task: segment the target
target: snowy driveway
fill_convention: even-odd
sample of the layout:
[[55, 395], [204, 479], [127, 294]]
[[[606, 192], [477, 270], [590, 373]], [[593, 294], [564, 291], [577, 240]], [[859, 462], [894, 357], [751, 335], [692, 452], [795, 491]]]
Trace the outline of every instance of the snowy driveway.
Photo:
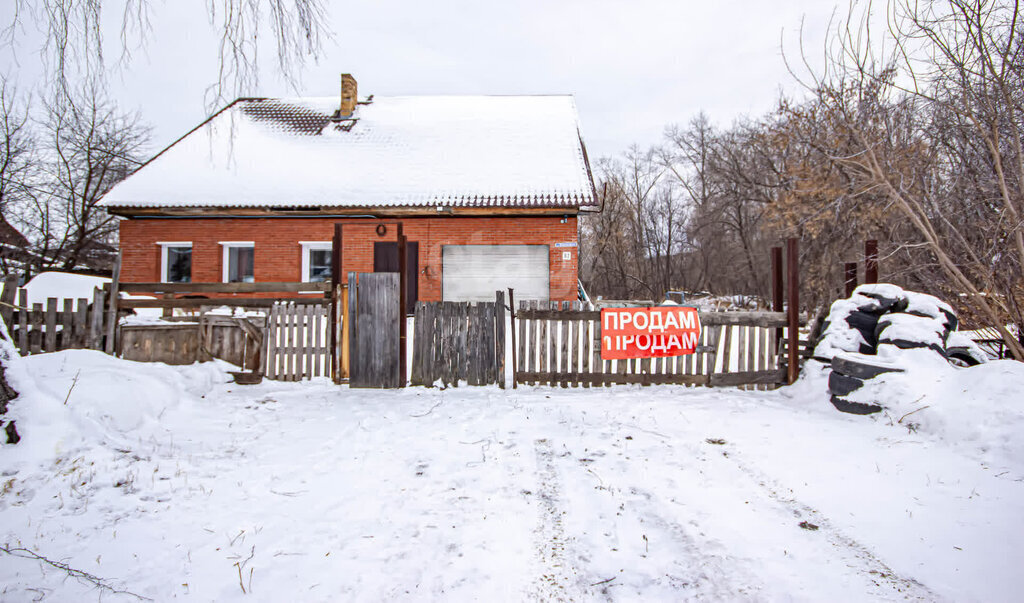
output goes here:
[[[1021, 592], [1024, 501], [1021, 466], [989, 467], [980, 456], [880, 420], [839, 414], [826, 403], [820, 380], [770, 393], [671, 387], [584, 389], [411, 388], [400, 392], [359, 391], [318, 383], [241, 386], [222, 383], [220, 370], [208, 367], [139, 367], [86, 351], [30, 359], [41, 412], [23, 428], [27, 446], [1, 449], [0, 543], [23, 547], [103, 579], [108, 585], [157, 600], [575, 600], [1012, 600]], [[5, 555], [0, 566], [0, 600], [135, 599], [101, 591], [39, 562]], [[36, 424], [67, 432], [66, 441], [31, 447], [32, 428]], [[55, 463], [45, 455], [56, 445], [69, 449]], [[80, 378], [62, 406], [76, 373]]]

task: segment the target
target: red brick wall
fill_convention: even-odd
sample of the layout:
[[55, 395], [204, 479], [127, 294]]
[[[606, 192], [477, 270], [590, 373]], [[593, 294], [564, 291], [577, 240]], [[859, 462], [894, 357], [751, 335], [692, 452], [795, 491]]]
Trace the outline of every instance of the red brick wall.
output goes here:
[[[373, 270], [373, 242], [395, 240], [395, 224], [388, 224], [386, 236], [377, 236], [376, 226], [388, 220], [315, 218], [206, 218], [154, 219], [123, 219], [120, 224], [120, 245], [123, 252], [121, 278], [123, 282], [160, 282], [160, 247], [157, 242], [192, 242], [192, 282], [220, 282], [222, 278], [222, 241], [255, 241], [255, 281], [260, 282], [301, 281], [302, 249], [298, 241], [332, 241], [335, 223], [343, 222], [343, 274], [350, 271], [369, 272]], [[530, 217], [503, 218], [465, 217], [419, 217], [401, 219], [407, 240], [419, 242], [419, 294], [422, 301], [436, 301], [441, 299], [441, 246], [448, 244], [544, 244], [550, 247], [550, 299], [555, 300], [576, 300], [578, 247], [556, 248], [555, 243], [577, 241], [577, 222], [573, 215], [563, 224], [560, 217]], [[566, 250], [571, 253], [570, 261], [561, 259]]]

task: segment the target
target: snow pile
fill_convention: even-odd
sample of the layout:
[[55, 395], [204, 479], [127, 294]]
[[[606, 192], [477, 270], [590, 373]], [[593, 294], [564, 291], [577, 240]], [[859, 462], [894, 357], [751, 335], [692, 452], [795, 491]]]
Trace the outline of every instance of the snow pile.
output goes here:
[[130, 447], [134, 441], [166, 439], [170, 433], [160, 420], [168, 412], [193, 402], [214, 383], [228, 381], [222, 370], [224, 363], [172, 367], [157, 363], [140, 363], [121, 360], [93, 350], [69, 350], [61, 352], [17, 358], [8, 364], [12, 386], [22, 394], [9, 405], [8, 417], [16, 421], [22, 440], [10, 453], [12, 458], [35, 462], [70, 456], [81, 450], [97, 445], [113, 449]]
[[953, 446], [970, 448], [992, 463], [1018, 463], [1024, 460], [1024, 388], [1024, 363], [1011, 360], [996, 360], [977, 366], [964, 368], [951, 365], [940, 356], [927, 349], [888, 350], [885, 354], [880, 346], [879, 358], [887, 364], [901, 368], [903, 372], [887, 373], [865, 381], [863, 387], [845, 396], [849, 401], [880, 404], [884, 408], [878, 420], [931, 435]]
[[58, 298], [58, 308], [63, 308], [62, 303], [64, 299], [87, 299], [91, 304], [95, 288], [101, 288], [112, 281], [108, 278], [81, 274], [51, 271], [38, 274], [23, 286], [27, 293], [29, 306], [38, 303], [46, 305], [48, 298]]

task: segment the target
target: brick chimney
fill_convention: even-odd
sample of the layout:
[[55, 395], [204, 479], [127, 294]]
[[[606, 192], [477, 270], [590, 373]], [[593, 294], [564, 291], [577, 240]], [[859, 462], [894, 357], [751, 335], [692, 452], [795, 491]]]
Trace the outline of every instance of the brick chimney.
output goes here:
[[352, 116], [357, 102], [357, 83], [355, 79], [351, 74], [346, 73], [341, 75], [341, 99], [339, 117], [344, 118], [348, 118]]

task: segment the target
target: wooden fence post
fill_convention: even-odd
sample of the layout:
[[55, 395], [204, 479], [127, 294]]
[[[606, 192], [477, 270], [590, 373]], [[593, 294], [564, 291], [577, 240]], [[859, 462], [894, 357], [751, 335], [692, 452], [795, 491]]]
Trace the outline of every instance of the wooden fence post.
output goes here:
[[845, 263], [844, 268], [845, 297], [849, 298], [852, 294], [857, 285], [857, 263], [854, 262], [850, 263]]
[[[342, 243], [343, 225], [335, 222], [332, 243], [331, 288], [331, 307], [329, 329], [330, 333], [331, 367], [331, 376], [334, 383], [340, 383], [342, 379], [342, 366], [345, 360], [341, 358], [340, 350], [341, 344], [339, 330], [339, 320], [342, 316], [342, 312], [347, 309], [347, 297], [343, 300], [340, 294], [342, 269]], [[347, 329], [348, 325], [343, 323], [343, 328]], [[345, 309], [340, 308], [341, 304], [345, 304]]]
[[99, 288], [95, 288], [93, 293], [93, 304], [91, 312], [91, 317], [88, 346], [89, 349], [98, 350], [103, 349], [102, 341], [103, 337], [103, 321], [105, 305], [104, 294], [103, 290]]
[[[776, 312], [784, 312], [783, 265], [783, 248], [779, 246], [771, 248], [771, 267], [772, 289], [772, 309]], [[783, 337], [783, 328], [779, 327], [774, 330], [774, 338], [773, 345], [775, 350], [779, 351], [779, 345]]]
[[516, 314], [514, 302], [514, 292], [513, 288], [508, 288], [508, 294], [510, 314], [511, 357], [512, 363], [512, 388], [517, 389], [518, 358], [517, 353], [518, 349], [516, 335]]
[[798, 241], [795, 237], [787, 240], [787, 274], [788, 296], [788, 382], [791, 384], [795, 382], [799, 373], [799, 282]]
[[505, 389], [506, 383], [505, 376], [505, 311], [504, 292], [500, 291], [496, 291], [496, 298], [494, 314], [495, 350], [495, 375], [496, 381], [500, 389]]
[[877, 240], [867, 240], [865, 243], [865, 283], [870, 284], [876, 284], [878, 281], [878, 247]]
[[110, 355], [114, 354], [116, 348], [115, 343], [118, 319], [119, 282], [121, 263], [121, 253], [119, 252], [113, 270], [110, 292], [110, 297], [108, 301], [109, 308], [107, 318], [107, 324], [105, 352]]
[[18, 286], [18, 275], [7, 275], [4, 282], [2, 294], [0, 297], [0, 314], [9, 334], [13, 331], [13, 317], [15, 298]]
[[399, 387], [406, 388], [407, 380], [407, 302], [406, 298], [408, 274], [407, 257], [407, 241], [403, 231], [403, 225], [400, 220], [397, 225], [397, 239], [399, 271]]

